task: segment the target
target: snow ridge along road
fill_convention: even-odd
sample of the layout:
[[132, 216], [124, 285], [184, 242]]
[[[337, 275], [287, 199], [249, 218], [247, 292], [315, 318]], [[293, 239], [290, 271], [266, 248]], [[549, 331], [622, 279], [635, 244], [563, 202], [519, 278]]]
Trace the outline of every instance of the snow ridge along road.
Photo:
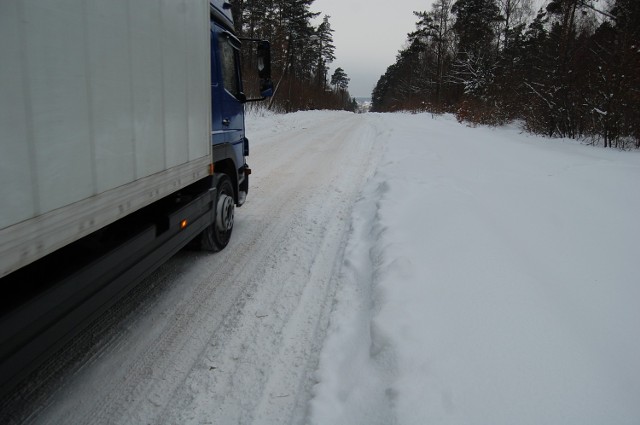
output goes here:
[[278, 116], [258, 121], [263, 127], [250, 130], [252, 178], [247, 202], [237, 213], [232, 243], [223, 252], [213, 255], [184, 252], [175, 257], [144, 283], [166, 281], [164, 292], [139, 302], [143, 304], [101, 344], [98, 352], [70, 377], [63, 378], [62, 388], [43, 402], [44, 407], [31, 412], [31, 423], [196, 424], [303, 423], [336, 287], [334, 271], [341, 263], [352, 207], [363, 185], [375, 169], [380, 154], [370, 117], [347, 113], [329, 114], [320, 112], [289, 116], [285, 127], [278, 124]]

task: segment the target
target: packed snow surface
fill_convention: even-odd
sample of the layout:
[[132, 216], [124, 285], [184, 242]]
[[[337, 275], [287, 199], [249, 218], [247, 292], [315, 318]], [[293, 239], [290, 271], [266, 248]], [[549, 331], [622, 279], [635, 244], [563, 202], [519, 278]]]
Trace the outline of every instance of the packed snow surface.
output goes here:
[[142, 285], [155, 288], [142, 297], [102, 336], [81, 365], [68, 374], [22, 418], [31, 423], [276, 424], [344, 425], [402, 424], [487, 424], [628, 425], [640, 423], [640, 223], [640, 154], [524, 135], [516, 128], [470, 128], [450, 118], [420, 114], [366, 114], [315, 111], [284, 115], [253, 115], [247, 118], [253, 174], [247, 203], [238, 212], [231, 245], [220, 254], [180, 253]]

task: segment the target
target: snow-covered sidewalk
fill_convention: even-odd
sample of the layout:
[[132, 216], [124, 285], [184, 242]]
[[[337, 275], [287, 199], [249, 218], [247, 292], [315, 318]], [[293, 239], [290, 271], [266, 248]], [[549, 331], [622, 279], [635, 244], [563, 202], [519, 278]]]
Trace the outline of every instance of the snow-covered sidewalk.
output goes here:
[[640, 240], [640, 154], [584, 146], [572, 141], [547, 140], [522, 134], [516, 129], [468, 128], [447, 117], [395, 114], [369, 117], [386, 146], [383, 162], [356, 205], [327, 342], [323, 350], [310, 412], [312, 424], [508, 424], [640, 424], [640, 260], [637, 253]]

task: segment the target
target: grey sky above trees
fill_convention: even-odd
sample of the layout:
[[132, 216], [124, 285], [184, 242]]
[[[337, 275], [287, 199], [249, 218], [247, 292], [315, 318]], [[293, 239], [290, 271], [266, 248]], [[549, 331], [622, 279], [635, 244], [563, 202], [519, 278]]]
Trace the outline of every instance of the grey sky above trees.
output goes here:
[[[342, 67], [350, 76], [349, 92], [357, 97], [369, 97], [378, 79], [395, 60], [398, 53], [405, 46], [407, 34], [415, 30], [416, 18], [412, 11], [429, 11], [434, 0], [396, 0], [392, 2], [379, 0], [315, 0], [311, 8], [322, 13], [318, 21], [326, 14], [331, 16], [331, 24], [334, 31], [334, 43], [336, 47], [336, 59], [331, 65], [330, 76], [337, 67]], [[534, 0], [534, 7], [539, 7], [543, 0]]]

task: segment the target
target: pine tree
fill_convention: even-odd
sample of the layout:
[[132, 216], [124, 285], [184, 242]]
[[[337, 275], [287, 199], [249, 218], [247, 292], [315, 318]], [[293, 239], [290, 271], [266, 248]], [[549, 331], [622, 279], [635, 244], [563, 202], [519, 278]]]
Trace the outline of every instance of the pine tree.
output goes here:
[[341, 90], [347, 90], [350, 79], [341, 67], [337, 67], [331, 78], [331, 83], [335, 88], [336, 91]]
[[438, 109], [446, 109], [443, 103], [449, 101], [445, 96], [445, 74], [448, 70], [451, 60], [450, 53], [453, 49], [451, 13], [451, 4], [452, 0], [437, 0], [432, 6], [431, 14], [433, 25], [432, 29], [433, 39], [435, 45], [437, 74], [436, 81], [436, 104]]
[[453, 79], [463, 90], [464, 94], [474, 100], [485, 101], [488, 87], [493, 83], [495, 59], [495, 49], [493, 48], [496, 38], [496, 25], [501, 19], [495, 0], [457, 0], [452, 7], [452, 12], [456, 17], [453, 29], [458, 37], [458, 44]]
[[502, 20], [500, 12], [495, 0], [457, 0], [452, 7], [452, 13], [457, 17], [452, 29], [457, 33], [459, 39], [458, 46], [458, 51], [469, 56], [478, 57], [483, 55], [493, 43], [496, 37], [495, 28], [495, 24]]
[[317, 40], [319, 44], [318, 49], [318, 59], [316, 69], [317, 84], [323, 91], [326, 86], [327, 75], [328, 69], [328, 65], [336, 59], [335, 54], [335, 47], [333, 43], [333, 35], [334, 30], [332, 29], [329, 20], [331, 16], [325, 15], [322, 22], [319, 26], [316, 32], [317, 36]]
[[637, 1], [617, 0], [610, 12], [604, 12], [613, 19], [604, 21], [593, 34], [588, 64], [589, 68], [588, 95], [586, 101], [589, 109], [592, 127], [591, 132], [601, 140], [605, 147], [626, 147], [626, 139], [635, 139], [634, 147], [640, 147], [640, 84], [640, 53], [637, 46], [640, 45], [640, 5]]

